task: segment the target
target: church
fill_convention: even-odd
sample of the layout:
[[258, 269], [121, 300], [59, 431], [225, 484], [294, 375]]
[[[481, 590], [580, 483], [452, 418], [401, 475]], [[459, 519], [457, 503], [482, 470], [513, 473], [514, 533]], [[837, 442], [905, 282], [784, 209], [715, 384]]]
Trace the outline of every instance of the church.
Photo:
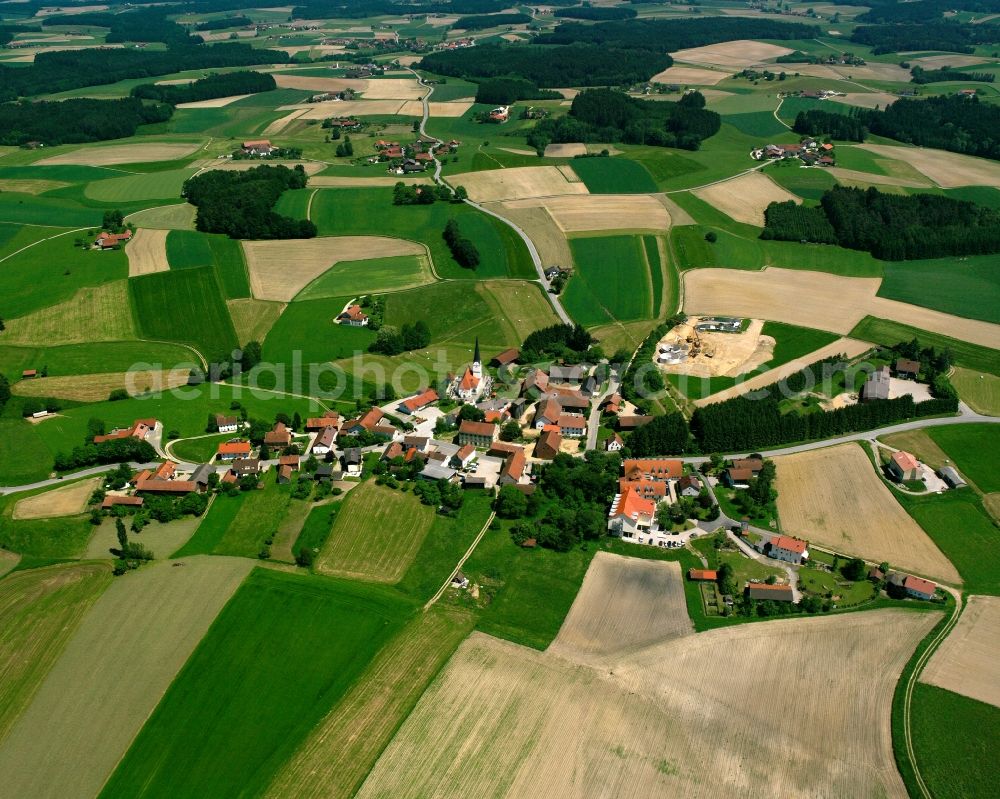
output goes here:
[[474, 353], [472, 363], [456, 381], [453, 387], [453, 393], [456, 398], [465, 402], [474, 403], [485, 393], [489, 377], [484, 377], [478, 337], [476, 337]]

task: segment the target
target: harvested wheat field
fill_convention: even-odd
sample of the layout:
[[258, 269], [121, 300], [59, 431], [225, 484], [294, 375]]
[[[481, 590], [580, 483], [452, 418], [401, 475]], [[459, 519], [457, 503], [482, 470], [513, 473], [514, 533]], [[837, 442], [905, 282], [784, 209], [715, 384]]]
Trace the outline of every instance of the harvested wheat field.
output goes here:
[[359, 93], [366, 92], [370, 81], [363, 79], [352, 79], [336, 77], [325, 77], [303, 76], [286, 73], [272, 73], [278, 88], [298, 89], [323, 93], [334, 93], [349, 89]]
[[6, 344], [27, 344], [50, 345], [134, 339], [136, 335], [129, 302], [127, 281], [123, 279], [92, 287], [81, 288], [68, 300], [15, 319], [7, 320], [3, 338]]
[[1000, 325], [963, 318], [925, 308], [874, 296], [880, 284], [879, 278], [852, 278], [817, 272], [768, 267], [758, 272], [713, 268], [689, 270], [683, 273], [684, 289], [684, 309], [688, 314], [707, 313], [761, 318], [846, 334], [866, 315], [899, 321], [912, 326], [989, 347], [995, 347], [1000, 337]]
[[719, 71], [687, 66], [672, 66], [653, 76], [650, 80], [654, 82], [685, 85], [689, 84], [713, 86], [733, 73], [728, 71]]
[[681, 50], [670, 54], [675, 61], [726, 67], [742, 68], [761, 63], [794, 52], [788, 48], [751, 40], [738, 40], [728, 42]]
[[297, 109], [270, 123], [262, 132], [264, 135], [274, 135], [279, 133], [285, 129], [289, 124], [300, 116], [304, 114], [306, 109]]
[[127, 215], [125, 219], [138, 227], [164, 229], [194, 230], [196, 210], [194, 206], [187, 203], [179, 203], [174, 205], [162, 206], [143, 210]]
[[369, 100], [385, 100], [389, 99], [408, 100], [420, 100], [428, 91], [413, 78], [382, 78], [367, 81], [367, 85], [363, 91], [363, 98]]
[[1000, 187], [1000, 165], [995, 161], [938, 150], [890, 145], [863, 144], [858, 146], [884, 157], [897, 159], [909, 164], [943, 188], [953, 188], [962, 186], [977, 185]]
[[0, 179], [0, 191], [33, 194], [37, 194], [62, 188], [72, 184], [64, 182], [42, 179]]
[[983, 57], [970, 55], [946, 54], [945, 55], [927, 56], [911, 59], [907, 59], [911, 66], [919, 66], [926, 70], [930, 70], [939, 69], [945, 67], [960, 68], [967, 67], [988, 62], [990, 59]]
[[252, 96], [251, 94], [236, 95], [178, 104], [177, 109], [207, 109], [225, 107], [237, 101]]
[[27, 570], [7, 576], [0, 582], [0, 742], [21, 713], [27, 706], [78, 624], [97, 598], [113, 580], [109, 564], [65, 564]]
[[350, 799], [431, 680], [473, 626], [473, 619], [464, 611], [438, 605], [426, 613], [419, 614], [379, 653], [350, 690], [311, 733], [274, 779], [266, 795], [272, 799], [294, 796], [303, 799]]
[[527, 198], [574, 194], [589, 194], [588, 190], [567, 164], [559, 168], [551, 166], [522, 167], [466, 173], [451, 176], [451, 184], [464, 186], [470, 198], [476, 201], [485, 202], [523, 199]]
[[49, 157], [35, 162], [36, 166], [70, 164], [98, 166], [158, 161], [168, 161], [180, 159], [198, 150], [198, 144], [178, 143], [145, 143], [143, 144], [131, 144], [96, 146], [79, 149]]
[[93, 492], [101, 482], [101, 478], [91, 478], [18, 500], [13, 507], [12, 516], [14, 520], [40, 519], [74, 515], [83, 513]]
[[[309, 181], [309, 187], [313, 188], [372, 187], [390, 187], [399, 182], [400, 178], [396, 176], [383, 175], [370, 171], [360, 171], [357, 176], [314, 176]], [[427, 174], [406, 176], [406, 185], [429, 185], [433, 182], [431, 176]]]
[[505, 203], [505, 207], [541, 207], [547, 211], [562, 231], [569, 232], [611, 230], [652, 230], [663, 233], [670, 225], [671, 219], [664, 205], [654, 197], [647, 195], [564, 195], [564, 196], [512, 201]]
[[887, 610], [824, 618], [784, 620], [728, 627], [651, 646], [598, 671], [475, 632], [467, 639], [397, 733], [358, 793], [359, 799], [471, 796], [492, 797], [539, 797], [683, 796], [688, 798], [821, 796], [886, 797], [905, 799], [907, 793], [894, 764], [890, 728], [891, 700], [895, 683], [908, 657], [940, 615]]
[[[428, 102], [428, 109], [430, 117], [445, 118], [457, 118], [463, 116], [473, 105], [472, 101], [450, 101], [448, 102]], [[404, 103], [398, 112], [400, 115], [415, 116], [423, 116], [423, 106], [421, 100], [411, 100]]]
[[755, 171], [710, 186], [691, 191], [698, 197], [737, 221], [760, 227], [764, 226], [764, 211], [770, 203], [792, 201], [801, 204], [802, 200], [774, 182], [769, 177]]
[[843, 337], [801, 358], [795, 359], [772, 369], [749, 378], [731, 387], [694, 401], [695, 406], [702, 406], [724, 401], [773, 384], [815, 362], [840, 355], [852, 358], [865, 352], [875, 346], [870, 343], [846, 337]]
[[53, 376], [20, 381], [12, 386], [12, 392], [18, 396], [37, 397], [53, 397], [81, 402], [104, 402], [112, 390], [123, 389], [133, 395], [165, 390], [185, 385], [189, 377], [189, 367], [158, 370], [135, 370], [127, 372], [101, 373], [83, 375]]
[[858, 444], [848, 443], [832, 447], [776, 457], [777, 507], [784, 531], [846, 555], [856, 556], [877, 562], [887, 560], [894, 566], [961, 585], [960, 575], [916, 522], [903, 509], [876, 473], [865, 452]]
[[[215, 170], [238, 171], [245, 171], [260, 166], [260, 162], [247, 159], [238, 161], [228, 160], [212, 160], [199, 164], [200, 171]], [[307, 161], [275, 160], [269, 160], [267, 165], [274, 166], [280, 165], [290, 168], [302, 166], [307, 175], [312, 175], [326, 168], [326, 164], [321, 162]]]
[[544, 153], [545, 157], [556, 158], [571, 158], [577, 155], [584, 155], [588, 152], [585, 144], [577, 142], [578, 143], [571, 143], [549, 144], [545, 149]]
[[139, 228], [125, 249], [129, 265], [129, 278], [169, 270], [169, 263], [167, 259], [166, 246], [167, 230], [159, 229], [149, 229]]
[[239, 341], [263, 341], [269, 331], [286, 307], [285, 303], [273, 302], [251, 299], [227, 300], [227, 304]]
[[204, 556], [176, 562], [159, 562], [117, 579], [87, 613], [38, 690], [34, 698], [0, 746], [0, 773], [4, 773], [4, 790], [11, 796], [87, 797], [96, 795], [216, 616], [252, 568], [251, 560]]
[[370, 236], [345, 236], [341, 237], [319, 237], [311, 239], [272, 241], [242, 241], [249, 273], [252, 292], [256, 299], [289, 302], [307, 285], [338, 262], [363, 260], [402, 255], [422, 255], [426, 252], [422, 245], [404, 239]]
[[1000, 707], [1000, 596], [970, 596], [958, 623], [934, 654], [920, 676], [921, 681]]
[[335, 102], [320, 102], [309, 104], [305, 106], [282, 106], [277, 110], [303, 110], [304, 112], [299, 118], [304, 120], [323, 119], [333, 116], [399, 115], [407, 101], [396, 99], [384, 99], [382, 100], [358, 100]]
[[843, 96], [830, 97], [831, 100], [840, 103], [851, 106], [871, 109], [878, 108], [884, 109], [900, 98], [895, 95], [883, 92], [859, 92], [857, 93], [847, 93]]
[[544, 265], [568, 264], [574, 261], [564, 232], [559, 228], [550, 214], [542, 207], [532, 200], [530, 205], [521, 205], [523, 201], [484, 203], [485, 208], [511, 221], [523, 229], [532, 241], [539, 253]]
[[599, 551], [589, 566], [584, 581], [556, 638], [547, 651], [573, 661], [596, 663], [641, 647], [691, 633], [692, 625], [687, 612], [681, 571], [678, 563], [625, 557]]

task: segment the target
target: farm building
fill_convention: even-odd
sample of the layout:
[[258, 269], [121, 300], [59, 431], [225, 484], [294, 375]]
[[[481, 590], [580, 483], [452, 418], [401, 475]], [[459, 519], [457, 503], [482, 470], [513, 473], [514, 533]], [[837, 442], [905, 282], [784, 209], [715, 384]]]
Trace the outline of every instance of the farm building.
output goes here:
[[571, 437], [582, 437], [586, 435], [587, 429], [587, 421], [585, 416], [577, 414], [562, 414], [558, 417], [557, 424], [561, 432], [565, 435]]
[[37, 377], [37, 370], [33, 369], [27, 369], [22, 371], [21, 379], [33, 379]]
[[604, 443], [605, 450], [609, 452], [617, 452], [624, 448], [624, 441], [618, 433], [613, 433], [611, 437], [607, 438]]
[[361, 474], [363, 465], [363, 454], [361, 448], [353, 447], [345, 450], [341, 459], [342, 461], [345, 473], [352, 476], [358, 476]]
[[681, 477], [683, 473], [683, 462], [678, 459], [654, 458], [652, 459], [626, 459], [623, 464], [623, 471], [626, 479], [631, 480], [665, 481], [669, 479], [676, 479]]
[[521, 480], [524, 475], [526, 460], [524, 448], [518, 447], [506, 457], [501, 468], [497, 481], [497, 485], [517, 485]]
[[677, 491], [680, 496], [690, 497], [694, 498], [700, 494], [702, 486], [698, 478], [693, 475], [687, 475], [680, 478], [677, 484]]
[[534, 451], [534, 457], [549, 460], [554, 459], [559, 452], [562, 442], [562, 436], [558, 427], [546, 427], [543, 431], [536, 444]]
[[134, 507], [140, 507], [145, 503], [142, 497], [122, 495], [112, 495], [110, 494], [105, 496], [101, 506], [104, 509], [108, 509], [114, 506], [118, 505]]
[[696, 331], [703, 332], [742, 333], [743, 320], [738, 318], [719, 317], [713, 318], [703, 318], [695, 327]]
[[231, 466], [231, 472], [238, 478], [250, 475], [257, 475], [262, 471], [261, 462], [258, 458], [239, 458], [234, 460]]
[[887, 465], [887, 469], [892, 477], [899, 481], [917, 480], [921, 478], [921, 470], [919, 461], [911, 454], [904, 451], [900, 450], [893, 453]]
[[883, 366], [870, 374], [863, 385], [862, 394], [862, 398], [867, 401], [876, 400], [884, 400], [889, 398], [890, 384], [891, 373], [888, 366]]
[[919, 599], [926, 600], [930, 600], [934, 598], [936, 586], [933, 582], [912, 575], [908, 575], [903, 582], [903, 586], [908, 596]]
[[895, 365], [895, 370], [897, 378], [916, 380], [920, 371], [920, 365], [919, 361], [901, 358], [896, 360]]
[[548, 392], [549, 388], [549, 375], [545, 372], [538, 369], [534, 369], [526, 376], [522, 386], [521, 393], [524, 396], [536, 396]]
[[271, 155], [277, 148], [273, 147], [269, 140], [264, 139], [262, 140], [249, 140], [242, 143], [241, 148], [244, 154], [251, 156], [265, 157]]
[[268, 446], [282, 447], [289, 446], [291, 439], [291, 435], [287, 427], [284, 423], [279, 421], [274, 426], [264, 437], [264, 444]]
[[337, 316], [336, 321], [340, 324], [349, 326], [360, 327], [368, 326], [369, 322], [369, 318], [362, 310], [360, 305], [356, 304], [350, 304]]
[[419, 474], [419, 477], [424, 480], [433, 481], [443, 480], [450, 481], [455, 477], [456, 471], [452, 468], [434, 463], [428, 463]]
[[469, 467], [476, 457], [476, 449], [470, 444], [466, 444], [459, 449], [452, 457], [451, 462], [455, 469], [464, 469]]
[[580, 384], [586, 376], [586, 371], [583, 367], [576, 365], [565, 366], [557, 365], [551, 365], [548, 375], [551, 382], [567, 384]]
[[722, 472], [722, 481], [727, 487], [745, 489], [749, 487], [749, 481], [758, 476], [763, 466], [763, 460], [759, 458], [742, 458], [731, 460], [729, 466]]
[[964, 480], [954, 468], [950, 466], [944, 466], [939, 471], [939, 476], [953, 489], [959, 488], [968, 486]]
[[716, 570], [691, 568], [688, 573], [689, 580], [696, 581], [709, 581], [713, 582], [717, 579], [718, 575]]
[[509, 348], [497, 354], [491, 361], [491, 365], [498, 367], [506, 366], [516, 362], [520, 357], [520, 351], [516, 348]]
[[141, 419], [135, 421], [129, 428], [117, 429], [108, 434], [95, 436], [93, 442], [97, 444], [109, 441], [119, 440], [129, 438], [136, 438], [144, 441], [150, 433], [155, 429], [157, 423], [157, 419]]
[[238, 421], [236, 417], [225, 416], [218, 413], [215, 417], [215, 423], [219, 433], [228, 433], [235, 432], [238, 427]]
[[627, 431], [634, 430], [652, 421], [654, 417], [649, 415], [630, 415], [619, 417], [617, 423], [618, 430]]
[[807, 542], [797, 538], [781, 535], [772, 538], [766, 548], [768, 556], [774, 559], [796, 564], [800, 564], [809, 557]]
[[124, 232], [116, 234], [103, 231], [97, 236], [94, 243], [96, 247], [102, 250], [111, 249], [115, 248], [124, 243], [128, 242], [132, 237], [132, 231], [127, 228]]
[[771, 585], [764, 583], [747, 583], [745, 590], [748, 597], [753, 600], [766, 600], [782, 602], [794, 602], [794, 593], [791, 587], [787, 585]]
[[231, 441], [229, 442], [223, 442], [218, 445], [216, 456], [218, 460], [225, 461], [233, 461], [238, 458], [245, 458], [249, 456], [251, 452], [251, 444], [247, 441]]
[[337, 432], [336, 427], [327, 427], [320, 431], [313, 443], [311, 450], [312, 454], [318, 456], [324, 456], [328, 454], [333, 450]]
[[459, 428], [457, 439], [458, 445], [470, 444], [477, 447], [487, 448], [495, 441], [497, 434], [497, 428], [494, 424], [482, 422], [475, 422], [466, 420], [462, 422]]
[[401, 402], [398, 407], [401, 412], [408, 415], [415, 413], [440, 399], [437, 391], [431, 388], [428, 388], [423, 391]]
[[534, 420], [534, 426], [540, 430], [552, 425], [557, 425], [562, 412], [562, 406], [553, 398], [540, 400], [536, 408]]
[[340, 416], [338, 412], [334, 411], [329, 411], [320, 417], [311, 417], [306, 420], [305, 427], [306, 431], [315, 432], [329, 427], [340, 428]]

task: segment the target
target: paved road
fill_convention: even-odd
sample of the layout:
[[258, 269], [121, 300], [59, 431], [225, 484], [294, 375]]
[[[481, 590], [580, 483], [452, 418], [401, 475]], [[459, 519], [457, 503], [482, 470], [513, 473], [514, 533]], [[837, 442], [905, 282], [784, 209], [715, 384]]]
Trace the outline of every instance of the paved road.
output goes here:
[[[91, 467], [60, 477], [37, 481], [33, 483], [6, 487], [0, 487], [0, 495], [4, 495], [28, 491], [57, 485], [83, 478], [100, 474], [117, 468], [120, 464], [114, 463]], [[129, 466], [137, 471], [145, 468], [155, 468], [160, 462], [140, 463], [130, 462]]]
[[588, 430], [586, 446], [587, 451], [596, 449], [601, 415], [601, 406], [610, 395], [616, 393], [620, 387], [620, 375], [614, 368], [609, 366], [609, 378], [607, 390], [592, 400], [593, 404], [588, 421]]

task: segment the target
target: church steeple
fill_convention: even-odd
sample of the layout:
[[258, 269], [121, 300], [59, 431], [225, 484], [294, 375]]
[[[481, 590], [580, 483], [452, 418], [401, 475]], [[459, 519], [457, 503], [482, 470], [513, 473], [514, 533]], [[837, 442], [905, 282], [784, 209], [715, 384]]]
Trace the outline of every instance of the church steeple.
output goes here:
[[479, 344], [477, 335], [475, 340], [474, 357], [473, 356], [472, 370], [474, 375], [478, 378], [482, 376], [482, 364]]

